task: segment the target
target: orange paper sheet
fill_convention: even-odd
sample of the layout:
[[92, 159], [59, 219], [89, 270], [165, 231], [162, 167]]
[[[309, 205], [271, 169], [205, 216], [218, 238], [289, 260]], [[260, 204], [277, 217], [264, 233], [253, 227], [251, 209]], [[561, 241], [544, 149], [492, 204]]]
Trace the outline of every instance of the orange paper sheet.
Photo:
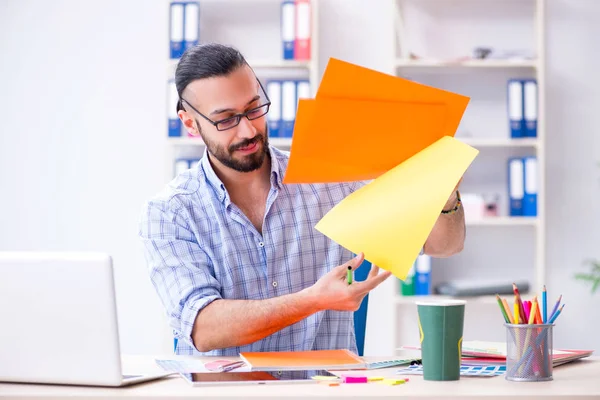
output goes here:
[[373, 179], [399, 164], [443, 137], [454, 135], [470, 98], [382, 73], [335, 59], [330, 59], [315, 100], [301, 100], [298, 107], [290, 158], [284, 182], [289, 183], [342, 182]]

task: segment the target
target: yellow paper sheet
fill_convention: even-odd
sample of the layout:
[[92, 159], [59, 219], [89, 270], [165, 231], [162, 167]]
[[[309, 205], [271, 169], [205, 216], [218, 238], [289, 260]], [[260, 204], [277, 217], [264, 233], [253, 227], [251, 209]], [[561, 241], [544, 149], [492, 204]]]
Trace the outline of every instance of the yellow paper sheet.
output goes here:
[[447, 136], [442, 138], [365, 186], [345, 198], [320, 220], [315, 228], [342, 246], [355, 253], [364, 252], [365, 259], [378, 266], [393, 273], [398, 278], [404, 280], [423, 246], [452, 191], [479, 151], [451, 137]]

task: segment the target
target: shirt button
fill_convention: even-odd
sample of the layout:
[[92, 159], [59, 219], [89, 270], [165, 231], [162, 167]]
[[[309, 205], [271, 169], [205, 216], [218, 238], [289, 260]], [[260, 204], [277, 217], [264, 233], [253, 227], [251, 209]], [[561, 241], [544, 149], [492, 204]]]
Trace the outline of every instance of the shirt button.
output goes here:
[[264, 243], [263, 242], [259, 242], [259, 247], [264, 247]]
[[281, 376], [282, 375], [282, 371], [278, 371], [277, 374], [277, 375]]
[[277, 283], [275, 280], [272, 284], [273, 287], [277, 287]]

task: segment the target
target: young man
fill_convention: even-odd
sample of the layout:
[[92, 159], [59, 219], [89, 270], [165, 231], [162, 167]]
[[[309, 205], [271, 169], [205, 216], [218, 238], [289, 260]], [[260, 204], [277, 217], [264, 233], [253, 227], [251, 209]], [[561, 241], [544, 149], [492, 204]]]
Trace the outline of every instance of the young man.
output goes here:
[[[180, 339], [177, 350], [178, 354], [235, 355], [242, 351], [285, 351], [347, 348], [356, 352], [353, 316], [365, 295], [391, 275], [373, 266], [366, 281], [346, 283], [347, 268], [356, 269], [363, 261], [362, 253], [353, 258], [351, 253], [315, 230], [314, 226], [332, 207], [362, 185], [358, 183], [282, 185], [288, 159], [288, 154], [269, 146], [266, 117], [270, 103], [253, 71], [236, 49], [216, 44], [207, 44], [188, 49], [177, 66], [175, 81], [180, 99], [177, 105], [179, 117], [190, 134], [201, 136], [207, 148], [199, 166], [180, 175], [162, 192], [144, 206], [139, 228], [153, 283], [165, 307], [176, 336]], [[457, 211], [440, 216], [424, 247], [425, 253], [437, 256], [448, 256], [462, 249], [465, 231], [463, 214], [457, 197], [453, 194], [445, 208]]]

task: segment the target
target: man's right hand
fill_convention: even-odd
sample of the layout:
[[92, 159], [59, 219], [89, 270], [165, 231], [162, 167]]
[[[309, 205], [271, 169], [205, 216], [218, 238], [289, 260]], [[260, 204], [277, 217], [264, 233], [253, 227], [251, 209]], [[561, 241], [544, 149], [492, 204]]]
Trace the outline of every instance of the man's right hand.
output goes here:
[[366, 280], [362, 281], [356, 281], [351, 284], [347, 284], [347, 277], [348, 265], [353, 271], [361, 265], [364, 259], [364, 254], [361, 252], [354, 258], [347, 263], [338, 266], [322, 277], [313, 285], [306, 289], [307, 293], [314, 301], [316, 307], [320, 310], [355, 311], [359, 308], [363, 299], [370, 291], [376, 287], [391, 275], [391, 272], [386, 271], [379, 273], [379, 268], [373, 264]]

